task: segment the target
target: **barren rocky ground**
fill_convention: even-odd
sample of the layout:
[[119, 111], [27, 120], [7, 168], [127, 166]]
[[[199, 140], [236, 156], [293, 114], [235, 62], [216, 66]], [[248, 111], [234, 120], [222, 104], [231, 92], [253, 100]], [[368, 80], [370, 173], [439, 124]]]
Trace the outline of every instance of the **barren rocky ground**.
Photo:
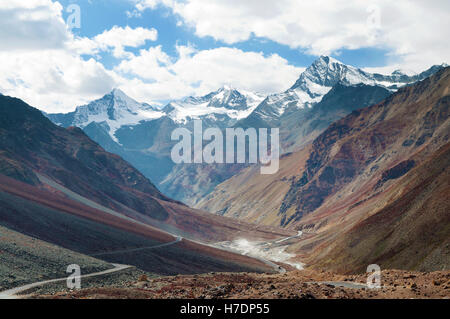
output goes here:
[[210, 273], [202, 275], [178, 276], [151, 278], [136, 274], [135, 280], [119, 285], [100, 288], [88, 288], [76, 291], [61, 291], [56, 293], [30, 296], [32, 298], [52, 298], [61, 299], [70, 298], [89, 299], [128, 298], [149, 299], [190, 298], [201, 299], [226, 299], [230, 298], [257, 299], [263, 298], [274, 299], [352, 299], [367, 298], [371, 299], [392, 298], [406, 299], [415, 298], [450, 298], [450, 271], [442, 271], [425, 273], [396, 270], [386, 270], [381, 272], [382, 287], [378, 289], [339, 287], [335, 285], [346, 283], [366, 283], [366, 275], [342, 275], [326, 272], [310, 270], [303, 270], [274, 275], [264, 274], [240, 273]]
[[87, 273], [92, 273], [109, 269], [113, 267], [109, 263], [56, 246], [16, 232], [4, 227], [0, 226], [0, 291], [27, 284], [31, 282], [40, 281], [68, 276], [66, 272], [67, 266], [74, 264], [79, 265]]

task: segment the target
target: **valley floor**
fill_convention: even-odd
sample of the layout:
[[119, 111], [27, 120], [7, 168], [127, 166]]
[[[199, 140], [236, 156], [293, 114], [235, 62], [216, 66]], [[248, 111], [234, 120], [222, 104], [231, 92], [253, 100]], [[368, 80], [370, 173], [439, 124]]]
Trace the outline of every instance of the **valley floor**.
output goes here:
[[129, 272], [127, 278], [135, 278], [127, 282], [122, 277], [119, 283], [112, 283], [103, 287], [99, 285], [75, 291], [59, 290], [46, 290], [36, 291], [27, 298], [64, 299], [68, 298], [85, 299], [106, 299], [110, 298], [135, 299], [169, 299], [173, 298], [202, 299], [335, 299], [372, 299], [389, 298], [400, 299], [421, 298], [446, 299], [450, 298], [450, 271], [442, 271], [425, 273], [397, 270], [382, 270], [381, 280], [382, 286], [379, 290], [366, 288], [366, 275], [343, 275], [306, 269], [308, 270], [292, 271], [282, 274], [226, 273], [212, 273], [197, 275], [158, 277], [144, 276], [139, 273]]

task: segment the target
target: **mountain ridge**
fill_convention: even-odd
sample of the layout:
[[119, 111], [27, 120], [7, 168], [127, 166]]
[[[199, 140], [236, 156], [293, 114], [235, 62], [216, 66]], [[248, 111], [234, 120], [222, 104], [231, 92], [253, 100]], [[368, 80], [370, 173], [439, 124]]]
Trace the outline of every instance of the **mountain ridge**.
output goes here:
[[[396, 89], [379, 84], [382, 81], [411, 81], [417, 78], [397, 73], [395, 77], [371, 75], [361, 70], [344, 64], [334, 59], [322, 56], [318, 59], [304, 72], [290, 89], [282, 93], [270, 95], [267, 98], [227, 86], [200, 97], [189, 97], [169, 103], [157, 112], [154, 118], [145, 118], [136, 111], [136, 107], [149, 108], [133, 100], [131, 110], [122, 120], [114, 121], [110, 120], [106, 111], [100, 117], [91, 116], [88, 122], [75, 121], [75, 116], [68, 114], [64, 120], [64, 115], [47, 115], [54, 122], [66, 127], [73, 125], [81, 126], [86, 133], [108, 151], [118, 154], [131, 163], [148, 177], [168, 196], [192, 205], [211, 192], [217, 185], [238, 173], [245, 165], [217, 165], [205, 167], [201, 165], [175, 165], [171, 159], [171, 149], [175, 143], [171, 138], [171, 132], [180, 127], [193, 129], [193, 120], [202, 119], [203, 128], [216, 127], [222, 130], [229, 127], [256, 128], [280, 127], [281, 153], [294, 152], [315, 138], [334, 121], [346, 115], [354, 109], [379, 102]], [[345, 98], [335, 98], [335, 104], [328, 110], [315, 108], [327, 94], [338, 95], [342, 91]], [[98, 109], [107, 110], [109, 104], [100, 109], [97, 104], [105, 101], [101, 99], [91, 103], [93, 110]], [[436, 66], [424, 72], [433, 72], [440, 68]], [[78, 115], [78, 119], [89, 119], [89, 116]], [[351, 90], [355, 87], [350, 95], [343, 92]], [[339, 91], [344, 86], [350, 88]]]
[[287, 154], [281, 160], [279, 173], [272, 176], [262, 176], [253, 168], [248, 168], [218, 186], [198, 207], [218, 214], [269, 225], [279, 225], [304, 232], [302, 238], [287, 251], [297, 254], [299, 260], [315, 268], [338, 271], [342, 273], [364, 272], [368, 264], [377, 263], [384, 269], [390, 268], [429, 271], [448, 267], [450, 255], [448, 240], [449, 236], [449, 212], [450, 206], [448, 176], [448, 162], [450, 130], [450, 69], [448, 67], [423, 80], [400, 89], [377, 104], [355, 110], [332, 124], [312, 142], [298, 151]]

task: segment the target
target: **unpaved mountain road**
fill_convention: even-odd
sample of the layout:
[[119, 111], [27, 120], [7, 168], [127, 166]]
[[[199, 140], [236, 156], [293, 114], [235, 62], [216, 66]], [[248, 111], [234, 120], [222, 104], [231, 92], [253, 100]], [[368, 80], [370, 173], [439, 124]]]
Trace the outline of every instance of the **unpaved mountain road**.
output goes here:
[[[58, 282], [63, 282], [67, 280], [67, 277], [64, 278], [54, 279], [25, 285], [1, 292], [0, 293], [0, 299], [20, 299], [19, 293], [26, 291], [33, 288], [41, 286], [46, 284]], [[85, 275], [81, 275], [80, 278], [84, 278], [100, 276], [109, 274], [124, 270], [133, 267], [133, 266], [118, 264], [112, 264], [114, 268], [100, 272]]]
[[302, 236], [303, 232], [302, 231], [298, 231], [297, 235], [296, 235], [289, 237], [284, 238], [276, 241], [274, 242], [277, 244], [287, 241], [291, 239], [297, 238]]
[[[83, 204], [100, 210], [104, 212], [123, 219], [126, 220], [149, 227], [151, 226], [131, 218], [101, 205], [84, 197], [49, 179], [43, 175], [37, 174], [37, 175], [41, 182], [62, 192], [70, 198]], [[161, 229], [157, 229], [160, 231], [170, 235], [176, 238], [174, 241], [160, 245], [151, 247], [145, 247], [111, 252], [97, 253], [89, 256], [98, 257], [120, 253], [132, 252], [149, 249], [154, 249], [175, 244], [181, 241], [183, 238]], [[276, 272], [283, 273], [287, 272], [284, 268], [276, 264], [271, 261], [261, 257], [249, 256], [260, 261], [273, 268]], [[202, 245], [207, 246], [226, 251], [241, 254], [241, 252], [214, 245], [201, 242], [189, 239], [189, 241]], [[277, 243], [301, 236], [301, 231], [296, 235], [280, 239]], [[266, 242], [265, 245], [274, 242]]]
[[[114, 216], [130, 221], [150, 227], [152, 226], [147, 225], [96, 203], [73, 192], [61, 185], [39, 174], [38, 173], [38, 178], [44, 183], [64, 193], [70, 198], [86, 205], [103, 211]], [[51, 283], [60, 282], [67, 280], [67, 278], [61, 278], [33, 283], [0, 292], [0, 299], [15, 299], [20, 298], [16, 295], [22, 292], [36, 287]], [[181, 237], [162, 230], [159, 230], [174, 237], [176, 240], [169, 242], [154, 246], [136, 248], [91, 254], [92, 257], [99, 257], [109, 255], [155, 249], [165, 247], [179, 243], [184, 239]], [[132, 267], [132, 266], [117, 264], [113, 264], [115, 268], [104, 271], [87, 275], [82, 275], [81, 278], [91, 277], [104, 275], [120, 271], [121, 270]], [[265, 258], [248, 255], [248, 256], [260, 261], [273, 268], [275, 272], [282, 274], [286, 273], [286, 269], [275, 263]], [[238, 251], [218, 246], [190, 240], [199, 244], [222, 250], [245, 255]], [[302, 236], [302, 232], [300, 232], [296, 235], [278, 239], [275, 243], [279, 243]], [[273, 241], [264, 243], [264, 245], [269, 245], [275, 242]]]
[[[18, 287], [8, 290], [0, 292], [0, 299], [16, 299], [18, 298], [17, 294], [30, 289], [47, 284], [52, 283], [59, 282], [67, 280], [67, 278], [58, 278], [60, 279], [55, 279], [33, 283]], [[182, 241], [182, 237], [178, 236], [175, 241], [154, 246], [146, 247], [136, 248], [125, 250], [120, 250], [95, 254], [89, 255], [93, 257], [98, 257], [108, 255], [124, 253], [155, 249], [170, 246]], [[121, 264], [112, 264], [115, 268], [104, 271], [86, 275], [82, 275], [80, 278], [94, 277], [114, 273], [134, 266], [123, 265]]]
[[164, 247], [170, 246], [182, 241], [183, 237], [179, 236], [174, 241], [158, 245], [145, 247], [136, 248], [120, 250], [108, 252], [99, 253], [88, 255], [92, 257], [97, 257], [109, 255], [124, 253], [134, 252], [146, 250], [151, 250]]

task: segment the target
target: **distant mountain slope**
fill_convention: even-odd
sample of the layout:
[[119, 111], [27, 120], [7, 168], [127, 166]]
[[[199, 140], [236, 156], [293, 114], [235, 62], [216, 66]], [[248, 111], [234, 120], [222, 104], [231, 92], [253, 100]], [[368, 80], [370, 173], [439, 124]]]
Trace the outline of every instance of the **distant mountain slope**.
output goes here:
[[[170, 185], [176, 184], [175, 189], [183, 189], [183, 185], [170, 177], [178, 174], [170, 155], [171, 149], [175, 142], [171, 140], [171, 132], [178, 127], [187, 127], [192, 129], [194, 119], [201, 119], [204, 127], [218, 127], [223, 128], [232, 126], [239, 120], [249, 115], [264, 98], [258, 94], [225, 86], [202, 97], [189, 97], [171, 102], [161, 109], [154, 108], [144, 103], [139, 103], [128, 97], [121, 91], [116, 89], [102, 98], [92, 102], [87, 105], [78, 107], [74, 112], [66, 114], [44, 114], [55, 123], [64, 127], [75, 126], [82, 128], [85, 133], [108, 151], [119, 155], [131, 163], [141, 172], [157, 184], [168, 196], [189, 202], [188, 198], [173, 190]], [[222, 181], [230, 176], [224, 170], [222, 179], [220, 172], [206, 182], [213, 185], [200, 191], [200, 195], [217, 184], [216, 180]], [[171, 184], [163, 183], [166, 179]]]
[[[448, 68], [412, 86], [401, 89], [380, 104], [356, 111], [342, 120], [335, 122], [313, 142], [313, 148], [302, 177], [293, 184], [284, 201], [279, 213], [289, 215], [286, 224], [292, 219], [299, 220], [305, 215], [310, 213], [321, 206], [325, 198], [338, 191], [342, 191], [342, 187], [365, 174], [368, 177], [377, 175], [383, 168], [387, 169], [392, 165], [405, 160], [426, 146], [435, 151], [437, 147], [447, 142], [449, 125], [448, 106], [449, 98], [448, 85], [450, 69]], [[353, 186], [352, 193], [367, 183], [362, 182]]]
[[280, 218], [277, 214], [284, 198], [290, 187], [293, 179], [300, 177], [306, 163], [310, 148], [308, 146], [296, 153], [289, 153], [281, 157], [279, 170], [276, 174], [270, 175], [261, 175], [259, 167], [255, 166], [247, 167], [224, 182], [215, 187], [213, 191], [198, 202], [194, 207], [219, 215], [236, 218], [258, 224], [273, 225], [278, 225], [280, 222]]
[[[251, 239], [272, 239], [291, 234], [291, 232], [268, 227], [261, 227], [227, 219], [191, 209], [162, 195], [153, 184], [134, 168], [118, 156], [107, 152], [89, 138], [78, 128], [71, 127], [66, 129], [55, 125], [38, 111], [18, 99], [1, 95], [0, 100], [0, 225], [14, 231], [84, 254], [91, 254], [139, 248], [139, 252], [105, 254], [102, 258], [112, 262], [129, 263], [146, 270], [162, 274], [191, 273], [210, 271], [271, 271], [270, 267], [258, 260], [219, 250], [191, 241], [186, 238], [209, 242], [231, 240], [242, 234]], [[160, 250], [142, 249], [172, 242], [175, 243]], [[166, 232], [185, 237], [180, 241], [175, 241], [175, 236]]]
[[[304, 231], [303, 240], [291, 247], [289, 251], [298, 253], [310, 265], [347, 272], [359, 272], [370, 263], [377, 263], [384, 268], [390, 267], [427, 270], [448, 269], [449, 248], [448, 243], [449, 234], [450, 188], [448, 181], [448, 148], [450, 132], [450, 68], [445, 68], [429, 78], [402, 89], [376, 105], [354, 111], [349, 115], [331, 125], [309, 145], [302, 150], [283, 157], [281, 165], [285, 167], [277, 175], [261, 177], [248, 169], [219, 186], [201, 206], [226, 215], [273, 225], [278, 224]], [[247, 209], [255, 210], [248, 214]]]
[[383, 269], [445, 270], [450, 268], [450, 184], [450, 144], [449, 142], [430, 158], [409, 172], [398, 183], [391, 186], [387, 193], [395, 198], [385, 206], [369, 217], [356, 224], [346, 233], [333, 242], [326, 248], [318, 248], [314, 256], [309, 260], [317, 267], [321, 267], [341, 272], [364, 272], [368, 264], [375, 263], [381, 265]]
[[[170, 102], [165, 107], [158, 109], [133, 100], [119, 90], [115, 90], [100, 99], [79, 107], [74, 112], [67, 114], [45, 114], [55, 123], [64, 127], [75, 126], [82, 128], [85, 133], [108, 151], [120, 155], [156, 184], [165, 195], [190, 205], [196, 205], [198, 201], [208, 194], [219, 184], [241, 171], [246, 165], [205, 165], [197, 164], [175, 165], [170, 156], [171, 149], [176, 142], [171, 141], [171, 132], [178, 127], [193, 128], [193, 120], [202, 119], [204, 128], [217, 127], [223, 130], [228, 127], [280, 128], [280, 134], [282, 153], [296, 151], [314, 139], [333, 122], [348, 114], [353, 110], [379, 102], [400, 87], [422, 79], [442, 68], [444, 66], [435, 66], [418, 75], [410, 76], [397, 71], [390, 75], [372, 74], [340, 62], [330, 57], [322, 56], [303, 72], [293, 86], [287, 91], [265, 97], [258, 94], [225, 86], [204, 96], [187, 98]], [[328, 100], [317, 107], [325, 96]]]
[[117, 142], [115, 135], [115, 131], [123, 125], [137, 124], [143, 120], [150, 120], [155, 118], [159, 118], [165, 114], [154, 107], [144, 103], [139, 103], [129, 97], [122, 91], [118, 89], [114, 90], [100, 99], [94, 101], [84, 106], [77, 107], [75, 111], [67, 114], [46, 114], [55, 123], [64, 127], [75, 126], [83, 128], [92, 123], [101, 123], [107, 126], [110, 135], [113, 140]]
[[326, 56], [321, 56], [309, 67], [302, 73], [294, 85], [287, 91], [269, 96], [260, 104], [250, 116], [251, 121], [269, 123], [282, 117], [285, 112], [291, 112], [296, 109], [306, 109], [321, 101], [324, 96], [337, 84], [348, 86], [363, 84], [373, 86], [379, 86], [394, 91], [403, 86], [412, 83], [422, 80], [427, 77], [446, 66], [445, 64], [438, 66], [434, 66], [427, 70], [417, 75], [409, 76], [398, 71], [390, 75], [372, 74], [341, 62], [333, 58]]
[[[280, 163], [280, 171], [272, 176], [261, 176], [256, 168], [248, 168], [218, 186], [213, 192], [198, 203], [197, 207], [220, 215], [236, 217], [265, 224], [292, 227], [300, 224], [307, 228], [320, 228], [330, 224], [330, 217], [336, 210], [345, 209], [360, 201], [365, 201], [383, 191], [383, 187], [405, 173], [448, 142], [449, 130], [447, 76], [448, 68], [433, 77], [401, 90], [381, 103], [355, 111], [341, 120], [334, 123], [311, 144], [296, 152], [283, 156]], [[331, 94], [315, 106], [319, 109], [332, 109], [334, 98]], [[326, 117], [327, 112], [323, 112], [321, 117]], [[420, 151], [423, 155], [416, 159]]]

